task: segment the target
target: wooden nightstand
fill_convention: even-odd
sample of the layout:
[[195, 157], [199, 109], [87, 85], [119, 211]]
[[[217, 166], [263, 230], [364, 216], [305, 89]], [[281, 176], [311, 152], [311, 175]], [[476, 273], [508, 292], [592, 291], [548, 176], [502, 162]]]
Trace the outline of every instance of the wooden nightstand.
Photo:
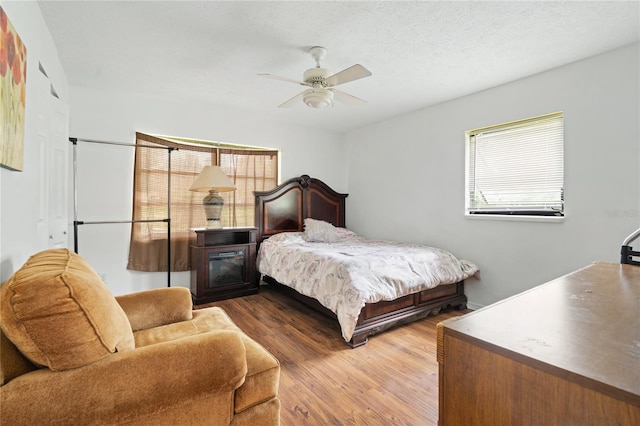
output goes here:
[[194, 304], [199, 304], [257, 293], [259, 289], [259, 284], [256, 278], [255, 262], [256, 258], [256, 241], [257, 229], [251, 227], [237, 228], [207, 229], [203, 228], [193, 229], [190, 248], [191, 270], [191, 288]]

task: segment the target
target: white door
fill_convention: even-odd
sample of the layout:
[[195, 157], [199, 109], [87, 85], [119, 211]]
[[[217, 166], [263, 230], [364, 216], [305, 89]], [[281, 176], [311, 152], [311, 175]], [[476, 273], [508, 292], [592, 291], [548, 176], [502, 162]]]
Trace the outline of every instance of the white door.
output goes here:
[[52, 94], [49, 98], [49, 121], [50, 125], [49, 166], [49, 247], [54, 248], [69, 247], [68, 237], [70, 233], [69, 209], [69, 155], [68, 106]]
[[51, 248], [68, 247], [69, 223], [68, 213], [69, 209], [68, 187], [69, 169], [68, 112], [68, 106], [61, 101], [53, 92], [49, 78], [41, 71], [38, 75], [37, 88], [37, 134], [39, 150], [39, 205], [37, 229], [43, 246]]
[[37, 127], [38, 153], [39, 162], [38, 167], [39, 196], [38, 205], [37, 227], [38, 239], [42, 249], [50, 247], [49, 214], [49, 159], [50, 137], [49, 99], [51, 95], [50, 83], [48, 77], [40, 71], [37, 75], [37, 102], [36, 106], [37, 116]]

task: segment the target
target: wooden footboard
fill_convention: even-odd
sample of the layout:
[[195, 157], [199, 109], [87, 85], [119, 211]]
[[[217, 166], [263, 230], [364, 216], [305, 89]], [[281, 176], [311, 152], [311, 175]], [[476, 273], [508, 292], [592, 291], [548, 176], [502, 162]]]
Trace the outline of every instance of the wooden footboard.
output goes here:
[[384, 301], [365, 305], [359, 317], [355, 331], [349, 345], [355, 347], [365, 344], [370, 336], [379, 332], [398, 325], [420, 319], [432, 314], [437, 314], [442, 309], [450, 306], [459, 309], [466, 309], [467, 298], [464, 294], [464, 281], [455, 284], [443, 285], [399, 298], [388, 302]]
[[[453, 307], [465, 310], [467, 301], [464, 291], [464, 281], [455, 284], [443, 285], [399, 298], [388, 302], [384, 301], [365, 305], [361, 312], [353, 335], [348, 344], [353, 348], [366, 344], [370, 336], [395, 326], [417, 320], [432, 314], [438, 314], [442, 308]], [[271, 285], [276, 289], [326, 315], [337, 319], [335, 314], [321, 304], [317, 300], [304, 295], [289, 287], [281, 284], [270, 276], [262, 276], [263, 281]]]

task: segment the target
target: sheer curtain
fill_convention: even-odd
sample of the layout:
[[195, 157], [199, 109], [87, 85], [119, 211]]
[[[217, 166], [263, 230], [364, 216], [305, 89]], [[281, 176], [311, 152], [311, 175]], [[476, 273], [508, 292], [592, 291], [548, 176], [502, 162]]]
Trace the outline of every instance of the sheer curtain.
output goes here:
[[[180, 142], [136, 132], [136, 143], [140, 145], [159, 145], [176, 148], [171, 155], [171, 206], [170, 210], [171, 228], [171, 271], [185, 271], [190, 269], [189, 254], [189, 243], [191, 228], [204, 227], [206, 223], [202, 202], [205, 193], [192, 192], [188, 189], [205, 165], [220, 165], [237, 186], [237, 191], [222, 194], [225, 199], [222, 220], [222, 226], [254, 226], [254, 190], [267, 190], [277, 186], [278, 166], [278, 151], [228, 149]], [[164, 150], [136, 148], [134, 171], [133, 220], [160, 220], [168, 217], [169, 213], [167, 208], [168, 156]], [[132, 223], [128, 269], [142, 271], [167, 271], [167, 224], [163, 222]]]

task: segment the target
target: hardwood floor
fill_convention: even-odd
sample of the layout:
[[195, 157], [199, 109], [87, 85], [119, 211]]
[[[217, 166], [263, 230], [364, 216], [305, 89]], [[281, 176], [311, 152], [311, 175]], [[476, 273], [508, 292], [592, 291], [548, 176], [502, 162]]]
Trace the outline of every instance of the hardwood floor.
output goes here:
[[299, 425], [398, 425], [425, 426], [438, 424], [438, 365], [436, 359], [436, 324], [445, 319], [465, 312], [449, 310], [413, 323], [401, 326], [371, 337], [366, 345], [351, 350], [343, 339], [337, 322], [318, 313], [266, 286], [262, 286], [259, 294], [211, 303], [203, 306], [221, 306], [238, 326], [277, 357], [282, 365], [279, 392], [281, 400], [281, 422], [282, 426]]

